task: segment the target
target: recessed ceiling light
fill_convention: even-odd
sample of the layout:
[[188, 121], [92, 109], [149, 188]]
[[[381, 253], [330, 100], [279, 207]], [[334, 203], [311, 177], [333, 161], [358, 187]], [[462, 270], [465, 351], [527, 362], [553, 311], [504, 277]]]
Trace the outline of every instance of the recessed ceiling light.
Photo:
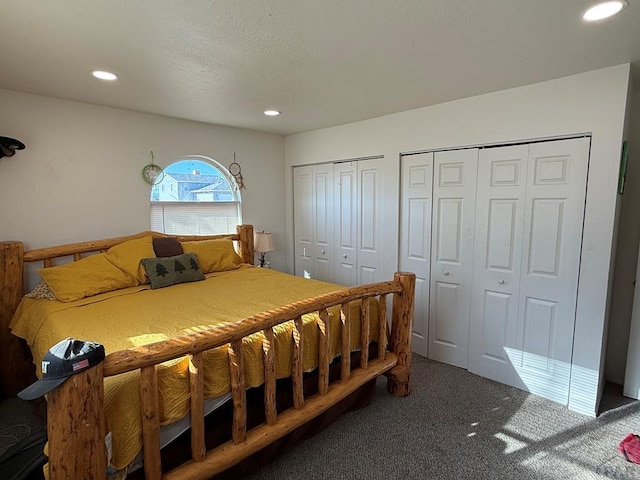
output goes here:
[[113, 81], [118, 79], [118, 76], [115, 74], [107, 71], [95, 70], [91, 72], [93, 76], [99, 79]]
[[276, 116], [280, 115], [281, 112], [276, 110], [265, 110], [264, 113], [265, 115], [270, 116]]
[[628, 5], [627, 1], [623, 0], [617, 0], [613, 1], [606, 1], [593, 5], [583, 12], [582, 17], [584, 21], [598, 21], [612, 16], [618, 13]]

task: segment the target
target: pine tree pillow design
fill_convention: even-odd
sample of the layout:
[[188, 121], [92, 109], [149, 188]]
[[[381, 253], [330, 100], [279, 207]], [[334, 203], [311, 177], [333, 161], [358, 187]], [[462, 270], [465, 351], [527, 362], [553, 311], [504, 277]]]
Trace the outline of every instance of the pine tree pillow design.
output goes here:
[[176, 284], [204, 280], [204, 275], [198, 263], [196, 255], [192, 253], [187, 253], [181, 255], [159, 258], [146, 258], [141, 261], [150, 280], [152, 289], [161, 288]]

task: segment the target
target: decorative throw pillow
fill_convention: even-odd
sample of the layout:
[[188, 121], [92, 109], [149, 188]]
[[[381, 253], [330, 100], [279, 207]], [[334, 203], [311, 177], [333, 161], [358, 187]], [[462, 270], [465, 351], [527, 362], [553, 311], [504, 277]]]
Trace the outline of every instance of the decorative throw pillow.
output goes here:
[[134, 286], [135, 282], [131, 276], [121, 270], [108, 260], [105, 252], [100, 254], [92, 255], [67, 264], [54, 267], [38, 269], [38, 271], [58, 300], [65, 302], [70, 302], [94, 295], [119, 289]]
[[109, 249], [106, 253], [108, 260], [112, 262], [116, 267], [132, 276], [136, 280], [136, 285], [148, 283], [145, 271], [140, 262], [144, 258], [154, 257], [155, 253], [153, 249], [152, 240], [152, 236], [146, 236], [141, 238], [130, 240], [114, 246]]
[[182, 246], [185, 253], [195, 253], [204, 273], [232, 270], [240, 267], [242, 260], [235, 250], [231, 239], [215, 239], [214, 240], [194, 241], [182, 242]]
[[196, 255], [192, 253], [187, 253], [171, 257], [155, 258], [147, 258], [140, 260], [151, 282], [151, 288], [155, 289], [177, 284], [182, 283], [204, 280], [204, 274], [199, 265]]
[[53, 293], [46, 282], [44, 280], [40, 280], [40, 281], [33, 290], [25, 295], [25, 297], [36, 299], [40, 299], [57, 300], [56, 296]]
[[156, 257], [168, 257], [180, 255], [184, 253], [183, 250], [182, 245], [178, 239], [174, 237], [154, 237], [152, 241], [153, 247]]

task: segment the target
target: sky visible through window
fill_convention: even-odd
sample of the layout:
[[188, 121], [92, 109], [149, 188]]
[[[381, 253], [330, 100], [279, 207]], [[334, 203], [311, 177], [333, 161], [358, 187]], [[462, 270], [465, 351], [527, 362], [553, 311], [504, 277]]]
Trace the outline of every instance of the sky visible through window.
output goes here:
[[215, 175], [219, 173], [217, 169], [211, 165], [202, 161], [196, 160], [182, 160], [172, 164], [165, 169], [165, 172], [174, 173], [179, 173], [186, 174], [191, 173], [195, 170], [205, 175]]

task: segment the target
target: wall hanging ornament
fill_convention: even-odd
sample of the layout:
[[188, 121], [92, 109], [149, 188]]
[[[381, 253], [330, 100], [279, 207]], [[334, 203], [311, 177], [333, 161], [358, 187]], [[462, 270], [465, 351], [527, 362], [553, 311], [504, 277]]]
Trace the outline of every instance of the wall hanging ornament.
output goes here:
[[0, 136], [0, 158], [5, 157], [5, 156], [10, 157], [14, 155], [16, 150], [21, 150], [25, 148], [25, 145], [20, 141], [13, 138], [9, 137]]
[[154, 163], [154, 155], [153, 151], [150, 151], [151, 162], [143, 167], [141, 174], [143, 179], [147, 184], [151, 185], [155, 185], [159, 183], [163, 180], [164, 176], [164, 172], [162, 168], [158, 165]]
[[235, 151], [234, 154], [234, 160], [229, 167], [229, 171], [234, 178], [237, 184], [239, 189], [245, 189], [243, 177], [241, 171], [241, 167], [239, 163], [237, 163], [236, 158]]

